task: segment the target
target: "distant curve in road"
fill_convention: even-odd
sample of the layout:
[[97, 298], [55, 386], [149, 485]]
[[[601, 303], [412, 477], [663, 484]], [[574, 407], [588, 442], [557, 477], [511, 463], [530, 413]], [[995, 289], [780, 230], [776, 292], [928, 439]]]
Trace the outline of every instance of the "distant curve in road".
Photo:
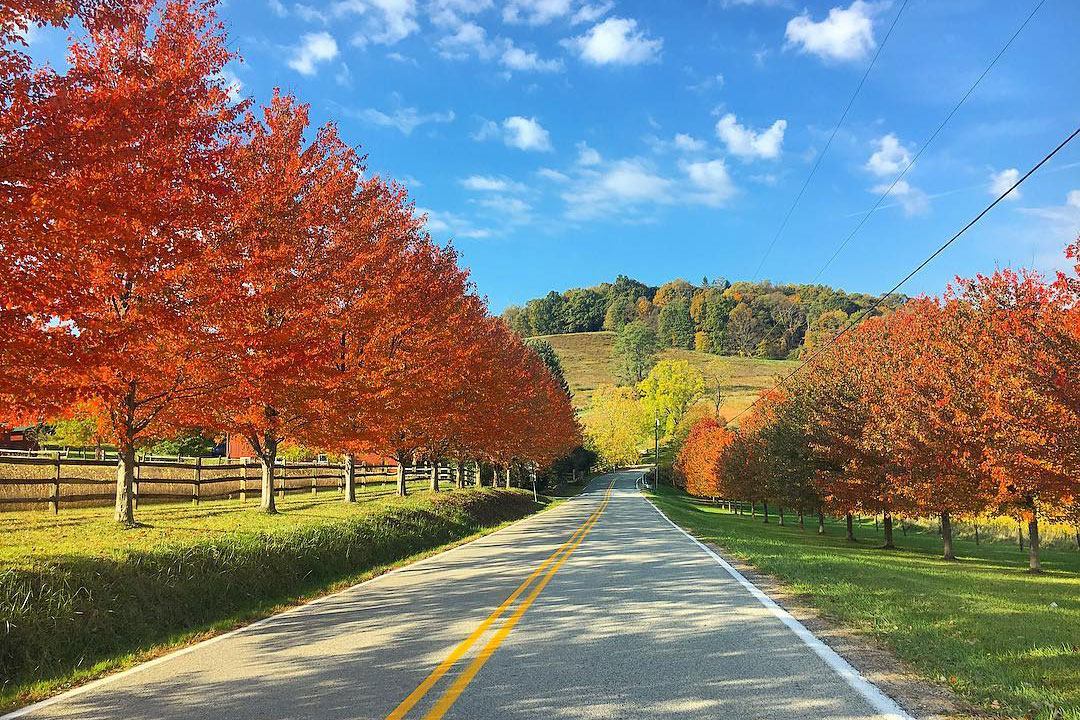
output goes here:
[[638, 471], [596, 477], [583, 495], [482, 538], [327, 597], [0, 718], [128, 718], [175, 720], [192, 718], [358, 720], [505, 720], [519, 718], [660, 718], [673, 720], [795, 718], [880, 719], [909, 717], [823, 644], [706, 548], [669, 522], [637, 491]]

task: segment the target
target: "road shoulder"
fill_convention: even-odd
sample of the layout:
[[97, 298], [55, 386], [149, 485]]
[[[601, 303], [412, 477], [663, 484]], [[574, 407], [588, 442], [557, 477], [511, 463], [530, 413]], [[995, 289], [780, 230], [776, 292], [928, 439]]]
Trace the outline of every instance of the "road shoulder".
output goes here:
[[726, 562], [749, 582], [806, 628], [812, 634], [854, 668], [859, 674], [918, 720], [948, 720], [986, 717], [947, 689], [927, 681], [921, 677], [887, 648], [862, 634], [827, 617], [811, 605], [802, 597], [786, 588], [783, 583], [730, 554], [723, 548], [697, 537], [688, 529], [670, 520], [648, 496], [641, 495], [663, 517]]

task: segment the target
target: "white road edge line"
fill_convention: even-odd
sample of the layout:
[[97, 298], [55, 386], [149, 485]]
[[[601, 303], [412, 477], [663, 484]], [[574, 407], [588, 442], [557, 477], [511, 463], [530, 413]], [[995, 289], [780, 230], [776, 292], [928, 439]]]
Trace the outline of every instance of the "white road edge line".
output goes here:
[[689, 539], [725, 569], [728, 574], [738, 582], [775, 616], [780, 620], [832, 669], [844, 679], [853, 689], [867, 700], [882, 717], [888, 720], [915, 720], [902, 707], [878, 688], [841, 656], [815, 635], [805, 626], [746, 578], [723, 558], [675, 523], [658, 507], [642, 495], [642, 499], [673, 527]]
[[[513, 528], [529, 520], [541, 517], [540, 513], [534, 513], [497, 530], [433, 555], [399, 567], [330, 594], [321, 596], [310, 601], [287, 609], [227, 632], [193, 644], [139, 664], [120, 672], [108, 675], [46, 699], [0, 715], [0, 720], [13, 720], [73, 698], [103, 686], [235, 636], [272, 623], [290, 614], [307, 609], [314, 605], [333, 599], [363, 586], [434, 561], [454, 552]], [[584, 494], [572, 497], [567, 505], [575, 499], [582, 498]]]

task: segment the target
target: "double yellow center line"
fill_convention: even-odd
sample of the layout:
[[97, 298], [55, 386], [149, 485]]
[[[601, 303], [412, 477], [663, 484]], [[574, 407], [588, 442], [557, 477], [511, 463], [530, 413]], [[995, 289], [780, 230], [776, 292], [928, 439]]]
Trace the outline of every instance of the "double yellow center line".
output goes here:
[[542, 591], [552, 577], [575, 550], [599, 519], [610, 499], [615, 480], [612, 480], [597, 508], [573, 534], [549, 557], [538, 567], [464, 640], [430, 673], [428, 677], [387, 716], [385, 720], [401, 720], [427, 693], [481, 638], [492, 625], [526, 592], [536, 579], [541, 578], [511, 615], [481, 649], [466, 668], [442, 694], [428, 712], [423, 716], [423, 720], [440, 720], [449, 709], [511, 631]]

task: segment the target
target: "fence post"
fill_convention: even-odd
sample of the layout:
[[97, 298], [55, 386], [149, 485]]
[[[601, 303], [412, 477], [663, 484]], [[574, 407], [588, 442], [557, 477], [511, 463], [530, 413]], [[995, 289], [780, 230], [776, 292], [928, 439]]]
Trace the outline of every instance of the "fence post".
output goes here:
[[139, 456], [136, 454], [134, 472], [135, 476], [133, 481], [132, 496], [133, 509], [138, 509], [139, 486], [139, 482], [141, 478], [141, 464]]
[[53, 495], [50, 503], [50, 508], [54, 514], [58, 514], [60, 501], [60, 495], [61, 465], [60, 452], [57, 451], [55, 461], [55, 472], [53, 488]]
[[439, 469], [438, 462], [436, 459], [432, 464], [431, 472], [430, 489], [435, 492], [439, 492], [439, 479], [438, 475]]
[[317, 486], [318, 466], [312, 468], [311, 483], [311, 494], [317, 494]]
[[201, 457], [195, 457], [195, 468], [193, 472], [193, 496], [192, 500], [194, 505], [198, 505], [200, 498], [201, 466]]
[[282, 480], [279, 489], [279, 499], [283, 499], [285, 498], [288, 475], [288, 471], [287, 460], [283, 459], [281, 462], [282, 474]]
[[240, 493], [239, 497], [241, 502], [246, 502], [247, 499], [246, 486], [248, 463], [246, 457], [241, 464], [242, 471], [242, 475], [240, 479]]

